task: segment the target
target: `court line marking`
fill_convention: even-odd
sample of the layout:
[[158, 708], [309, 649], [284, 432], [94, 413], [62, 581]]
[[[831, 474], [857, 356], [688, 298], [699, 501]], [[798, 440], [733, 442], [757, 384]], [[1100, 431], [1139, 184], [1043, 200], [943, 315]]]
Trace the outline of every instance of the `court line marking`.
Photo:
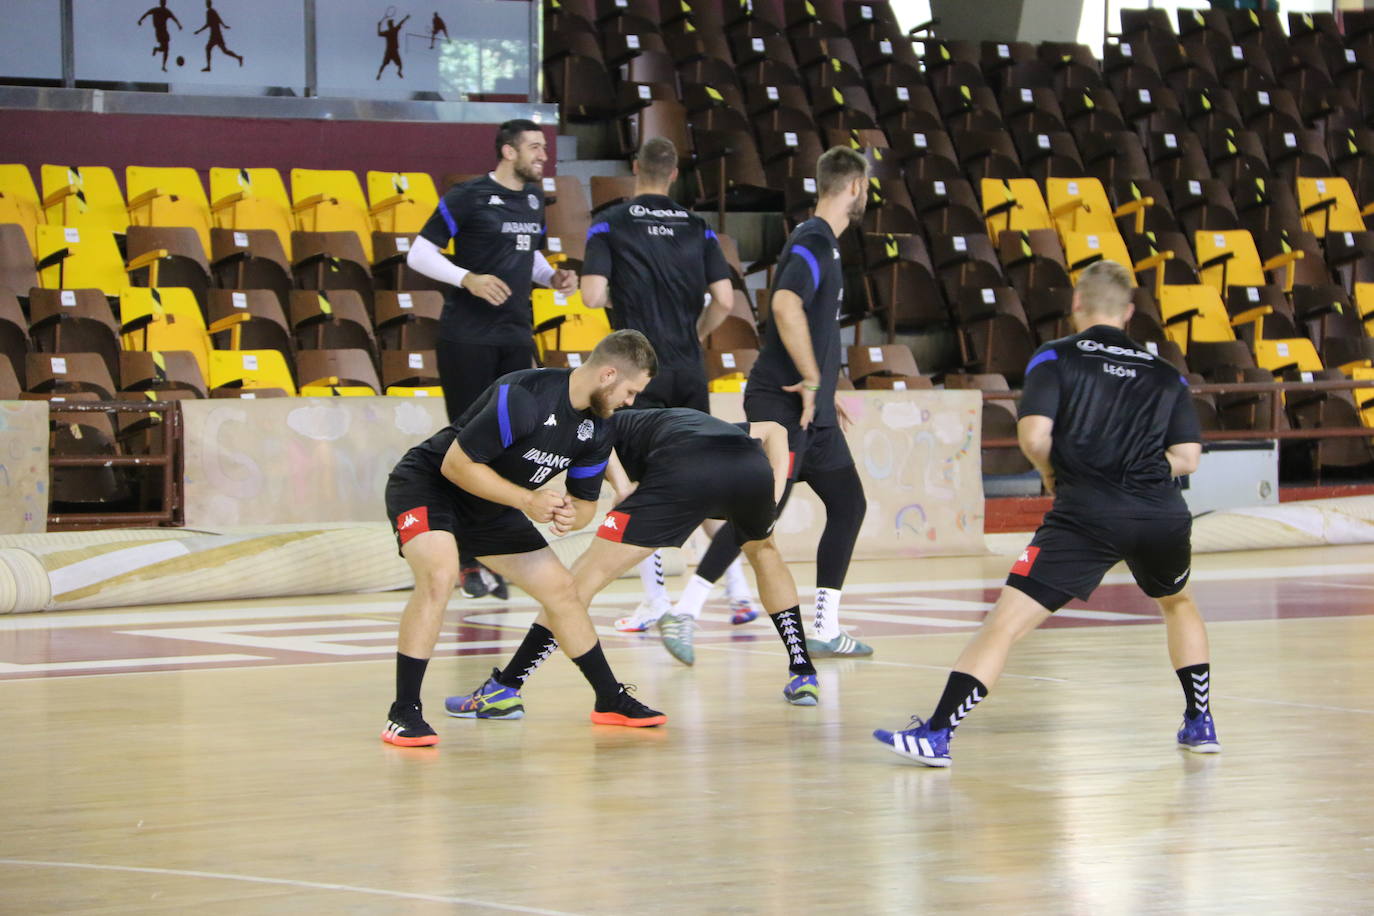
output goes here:
[[332, 891], [341, 891], [420, 901], [485, 907], [504, 911], [551, 916], [575, 916], [569, 912], [510, 904], [504, 904], [464, 897], [433, 895], [341, 884], [170, 868], [125, 866], [90, 863], [46, 861], [0, 858], [0, 865], [77, 869], [225, 880]]

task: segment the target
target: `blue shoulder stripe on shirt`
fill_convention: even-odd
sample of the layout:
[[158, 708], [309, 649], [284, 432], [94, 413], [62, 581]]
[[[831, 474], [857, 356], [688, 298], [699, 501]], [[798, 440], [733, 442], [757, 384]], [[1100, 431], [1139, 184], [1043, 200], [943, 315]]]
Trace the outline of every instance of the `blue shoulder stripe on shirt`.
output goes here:
[[813, 287], [819, 288], [821, 273], [820, 267], [814, 254], [803, 245], [798, 244], [793, 246], [792, 251], [802, 257], [808, 264], [813, 278]]
[[568, 478], [579, 479], [593, 477], [603, 472], [607, 465], [607, 461], [602, 461], [601, 463], [590, 466], [572, 466], [567, 472]]
[[508, 400], [509, 384], [504, 384], [499, 387], [497, 409], [502, 448], [510, 447], [513, 441], [508, 406]]
[[448, 207], [445, 201], [441, 198], [438, 205], [438, 209], [445, 221], [451, 236], [456, 236], [458, 233], [458, 227], [456, 221]]
[[712, 229], [708, 228], [705, 231], [705, 238], [711, 240], [719, 240], [717, 235]]
[[1027, 375], [1040, 364], [1057, 359], [1057, 351], [1050, 349], [1033, 356], [1027, 365], [1024, 374]]
[[587, 240], [589, 240], [596, 235], [609, 232], [611, 227], [608, 222], [601, 222], [591, 226], [588, 231], [587, 236]]
[[1189, 382], [1186, 376], [1180, 374], [1179, 378], [1182, 383], [1185, 387], [1189, 387]]

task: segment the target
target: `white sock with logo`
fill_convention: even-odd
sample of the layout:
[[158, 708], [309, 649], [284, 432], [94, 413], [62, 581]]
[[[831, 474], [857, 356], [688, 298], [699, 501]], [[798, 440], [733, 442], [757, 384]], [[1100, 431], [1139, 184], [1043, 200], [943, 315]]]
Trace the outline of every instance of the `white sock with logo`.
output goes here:
[[841, 633], [838, 619], [841, 591], [837, 589], [817, 588], [815, 601], [814, 636], [819, 641], [828, 642], [838, 637]]
[[742, 559], [737, 557], [727, 569], [725, 577], [725, 586], [727, 599], [732, 602], [752, 602], [753, 595], [742, 567]]
[[662, 552], [657, 550], [638, 564], [638, 569], [646, 603], [653, 604], [668, 601], [668, 594], [664, 580]]
[[673, 609], [674, 615], [688, 615], [695, 619], [699, 619], [705, 604], [714, 585], [698, 575], [693, 575]]

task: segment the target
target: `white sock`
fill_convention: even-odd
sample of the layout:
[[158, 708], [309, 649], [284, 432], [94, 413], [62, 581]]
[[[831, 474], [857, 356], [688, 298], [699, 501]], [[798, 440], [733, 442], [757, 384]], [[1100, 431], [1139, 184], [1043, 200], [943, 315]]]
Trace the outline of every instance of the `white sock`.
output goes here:
[[714, 585], [697, 575], [693, 575], [675, 606], [673, 611], [674, 615], [688, 615], [696, 619], [700, 618], [705, 603]]
[[742, 567], [742, 559], [737, 557], [728, 568], [725, 577], [726, 581], [725, 585], [727, 598], [731, 602], [752, 602], [753, 596], [749, 584]]
[[653, 604], [668, 601], [668, 593], [665, 585], [662, 552], [657, 550], [638, 564], [638, 568], [644, 593], [644, 599], [646, 603]]
[[841, 595], [841, 591], [836, 589], [818, 588], [816, 593], [814, 626], [815, 638], [823, 642], [828, 642], [836, 638], [841, 634], [838, 617]]

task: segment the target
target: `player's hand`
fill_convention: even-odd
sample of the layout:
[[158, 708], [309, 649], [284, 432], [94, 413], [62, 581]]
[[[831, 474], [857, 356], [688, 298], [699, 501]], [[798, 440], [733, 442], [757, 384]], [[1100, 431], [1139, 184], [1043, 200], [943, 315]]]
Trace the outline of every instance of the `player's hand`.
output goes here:
[[554, 271], [551, 280], [552, 288], [558, 292], [570, 295], [578, 290], [578, 277], [574, 271], [566, 269], [559, 269]]
[[802, 405], [802, 411], [799, 424], [802, 429], [808, 428], [814, 417], [817, 391], [816, 383], [804, 379], [793, 385], [783, 386], [782, 390], [800, 394]]
[[470, 272], [462, 279], [462, 287], [476, 296], [494, 306], [500, 306], [508, 299], [511, 294], [509, 287], [497, 276], [488, 274], [479, 274]]
[[835, 400], [835, 410], [842, 432], [847, 433], [852, 427], [854, 422], [851, 416], [849, 415], [837, 393]]
[[557, 513], [564, 505], [566, 501], [565, 495], [552, 490], [539, 490], [530, 492], [526, 500], [526, 504], [523, 510], [531, 520], [540, 523], [548, 523], [554, 520]]
[[562, 504], [554, 510], [551, 525], [552, 532], [557, 536], [563, 536], [571, 532], [576, 522], [576, 513], [572, 504], [572, 500], [564, 496]]

